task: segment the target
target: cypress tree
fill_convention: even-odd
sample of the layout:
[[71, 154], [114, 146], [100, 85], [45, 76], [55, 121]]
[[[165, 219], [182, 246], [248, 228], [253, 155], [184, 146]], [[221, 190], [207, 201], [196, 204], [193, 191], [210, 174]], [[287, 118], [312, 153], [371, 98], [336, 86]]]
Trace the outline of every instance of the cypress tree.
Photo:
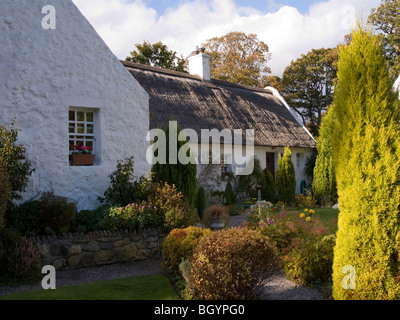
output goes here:
[[[188, 164], [183, 164], [179, 162], [178, 155], [175, 156], [178, 159], [177, 164], [171, 164], [169, 163], [170, 147], [169, 143], [170, 127], [168, 124], [164, 131], [166, 136], [166, 156], [167, 164], [162, 164], [158, 163], [154, 164], [152, 170], [154, 182], [160, 182], [167, 183], [172, 186], [173, 184], [183, 195], [183, 199], [189, 204], [192, 209], [195, 209], [197, 196], [197, 166], [193, 161]], [[188, 143], [188, 141], [179, 141], [178, 137], [181, 130], [178, 125], [176, 145], [178, 153], [182, 147]], [[190, 149], [188, 149], [187, 156], [190, 156]]]
[[333, 296], [335, 299], [380, 300], [400, 299], [400, 264], [399, 259], [400, 245], [400, 157], [399, 102], [393, 91], [393, 82], [390, 78], [379, 37], [359, 26], [352, 34], [352, 41], [350, 45], [342, 48], [340, 52], [338, 79], [334, 102], [337, 121], [335, 125], [333, 139], [334, 161], [340, 206], [340, 212], [338, 225], [337, 242], [334, 252], [333, 277]]
[[275, 182], [274, 178], [272, 174], [269, 170], [268, 168], [267, 168], [263, 170], [262, 175], [261, 185], [262, 187], [262, 199], [268, 201], [272, 202], [274, 198], [275, 194]]
[[279, 157], [278, 165], [278, 169], [276, 175], [276, 189], [278, 196], [279, 200], [287, 203], [291, 204], [295, 201], [296, 191], [296, 184], [295, 171], [293, 163], [291, 157], [291, 151], [289, 147], [285, 147], [284, 155]]
[[336, 201], [337, 196], [336, 177], [333, 164], [332, 143], [332, 137], [335, 121], [334, 107], [331, 106], [326, 116], [323, 118], [317, 143], [317, 147], [318, 153], [314, 170], [312, 187], [314, 196], [318, 203], [324, 205], [328, 202], [332, 203]]
[[235, 204], [237, 201], [236, 196], [233, 190], [233, 185], [232, 187], [231, 179], [229, 179], [226, 186], [225, 191], [226, 204], [229, 205]]
[[198, 189], [197, 196], [197, 212], [200, 219], [202, 219], [204, 211], [207, 207], [207, 194], [203, 186], [202, 186]]

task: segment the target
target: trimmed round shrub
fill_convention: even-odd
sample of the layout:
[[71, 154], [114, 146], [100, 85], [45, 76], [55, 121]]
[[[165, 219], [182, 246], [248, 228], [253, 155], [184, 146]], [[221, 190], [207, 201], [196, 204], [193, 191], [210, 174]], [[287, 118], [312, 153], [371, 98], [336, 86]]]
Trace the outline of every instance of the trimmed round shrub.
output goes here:
[[258, 232], [244, 228], [232, 228], [214, 232], [201, 240], [194, 253], [192, 262], [191, 277], [193, 282], [191, 285], [197, 298], [209, 300], [248, 300], [257, 299], [257, 288], [273, 274], [277, 261], [275, 247], [270, 244], [269, 240]]
[[204, 236], [209, 234], [212, 230], [195, 227], [191, 227], [184, 229], [173, 229], [165, 239], [162, 245], [162, 253], [163, 261], [170, 274], [178, 273], [179, 269], [179, 266], [183, 260], [191, 260], [195, 249], [200, 241]]

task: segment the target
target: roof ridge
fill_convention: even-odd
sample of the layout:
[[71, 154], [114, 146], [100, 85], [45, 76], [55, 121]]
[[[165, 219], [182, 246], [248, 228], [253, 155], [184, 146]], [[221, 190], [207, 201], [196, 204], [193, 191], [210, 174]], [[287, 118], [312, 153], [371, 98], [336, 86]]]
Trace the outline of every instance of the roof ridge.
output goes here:
[[121, 62], [124, 66], [129, 68], [129, 67], [133, 68], [146, 70], [164, 74], [177, 76], [180, 77], [190, 78], [196, 80], [202, 81], [202, 79], [198, 76], [192, 75], [188, 73], [181, 72], [162, 68], [133, 62], [122, 60], [120, 60]]
[[210, 84], [236, 88], [269, 94], [273, 94], [272, 91], [267, 89], [238, 84], [226, 81], [220, 80], [211, 79], [210, 81], [205, 81], [199, 76], [194, 75], [187, 73], [166, 69], [159, 67], [152, 66], [123, 60], [120, 60], [122, 64], [126, 67], [128, 67], [150, 71], [168, 75], [178, 76], [179, 77], [188, 78]]

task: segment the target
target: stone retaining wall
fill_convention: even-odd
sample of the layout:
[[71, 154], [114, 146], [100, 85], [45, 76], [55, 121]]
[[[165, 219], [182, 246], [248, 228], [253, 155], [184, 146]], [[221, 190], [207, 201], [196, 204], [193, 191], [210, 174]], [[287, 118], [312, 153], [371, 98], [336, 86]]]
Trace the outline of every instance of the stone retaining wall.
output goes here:
[[142, 232], [120, 231], [115, 232], [107, 231], [99, 231], [82, 234], [69, 234], [54, 236], [31, 237], [43, 257], [43, 265], [52, 265], [57, 269], [64, 269], [107, 264], [137, 260], [142, 260], [161, 255], [161, 245], [166, 235], [162, 233], [157, 229], [149, 229]]

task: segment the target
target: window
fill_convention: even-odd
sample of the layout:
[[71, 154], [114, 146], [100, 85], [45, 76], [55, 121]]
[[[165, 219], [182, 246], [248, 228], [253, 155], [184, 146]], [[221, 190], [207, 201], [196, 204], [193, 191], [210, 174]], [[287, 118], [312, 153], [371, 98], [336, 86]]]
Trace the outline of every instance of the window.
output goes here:
[[95, 141], [96, 143], [95, 130], [95, 111], [91, 109], [77, 108], [69, 108], [69, 150], [72, 154], [74, 144], [75, 145], [79, 146], [83, 145], [92, 148], [94, 155], [96, 152], [96, 148]]
[[297, 168], [301, 168], [303, 164], [302, 165], [303, 161], [304, 155], [303, 153], [297, 153], [297, 158], [296, 160], [297, 164]]

